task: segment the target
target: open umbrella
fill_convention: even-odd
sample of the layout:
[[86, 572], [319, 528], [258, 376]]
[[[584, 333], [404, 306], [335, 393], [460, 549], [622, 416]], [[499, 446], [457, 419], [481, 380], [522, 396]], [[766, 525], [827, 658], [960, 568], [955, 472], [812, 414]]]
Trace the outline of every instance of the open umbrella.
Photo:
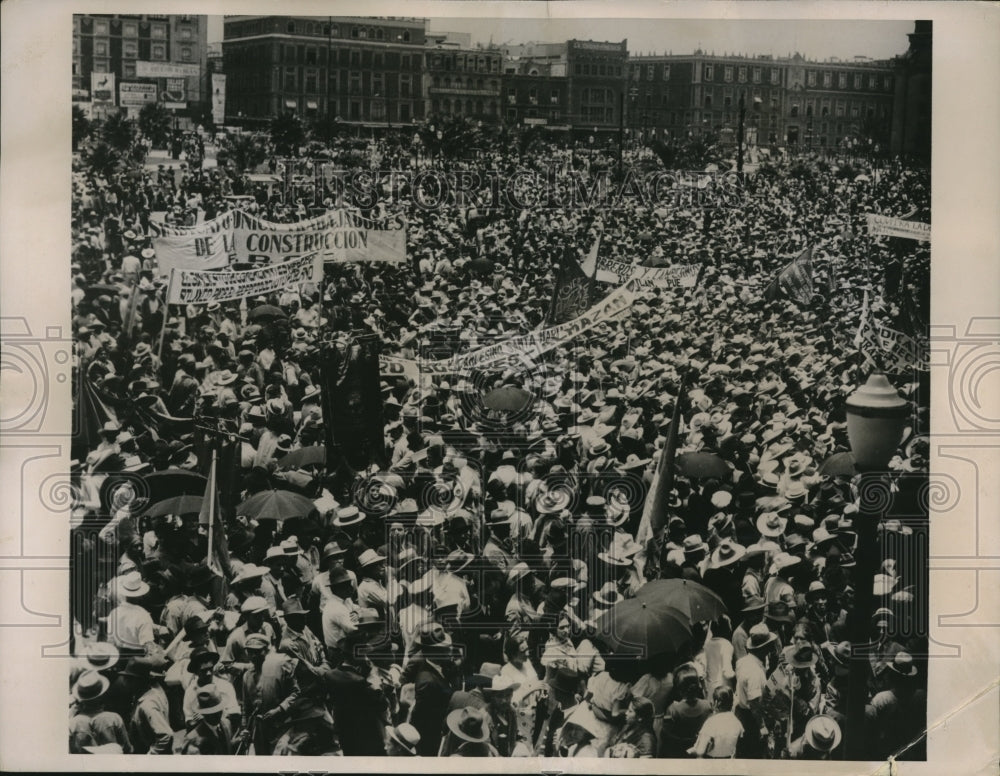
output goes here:
[[483, 402], [486, 407], [495, 411], [508, 412], [519, 412], [525, 409], [531, 402], [534, 397], [530, 392], [516, 386], [506, 385], [491, 391], [484, 396]]
[[255, 494], [237, 507], [236, 511], [238, 515], [242, 515], [252, 519], [262, 520], [283, 520], [291, 518], [307, 516], [315, 507], [313, 501], [306, 497], [286, 490], [266, 490]]
[[326, 461], [326, 445], [313, 445], [291, 451], [277, 462], [276, 468], [280, 470], [285, 470], [312, 465], [325, 465]]
[[726, 607], [722, 599], [708, 587], [688, 579], [673, 578], [650, 581], [637, 590], [635, 599], [670, 607], [682, 613], [693, 623], [713, 620], [726, 612]]
[[853, 453], [848, 451], [833, 454], [824, 461], [818, 469], [818, 473], [821, 475], [834, 477], [841, 476], [853, 477], [857, 473]]
[[282, 310], [276, 306], [264, 304], [256, 307], [248, 313], [248, 320], [260, 320], [278, 318], [287, 318], [287, 314]]
[[483, 258], [475, 259], [469, 262], [468, 267], [474, 271], [481, 273], [491, 273], [494, 268], [494, 264], [491, 260]]
[[201, 474], [180, 469], [169, 469], [169, 470], [152, 473], [144, 476], [149, 502], [155, 504], [177, 496], [186, 495], [202, 497], [206, 488], [207, 478]]
[[731, 476], [731, 471], [728, 464], [716, 454], [701, 452], [680, 454], [677, 459], [678, 470], [687, 477], [692, 478], [729, 480]]
[[155, 517], [167, 515], [180, 515], [200, 512], [203, 500], [203, 496], [183, 495], [167, 499], [154, 504], [145, 511], [145, 515], [149, 517]]
[[117, 297], [121, 290], [120, 286], [101, 284], [96, 284], [84, 288], [85, 297], [89, 300], [102, 295]]
[[690, 622], [683, 612], [657, 601], [634, 598], [620, 602], [602, 614], [597, 621], [597, 635], [615, 654], [642, 654], [675, 653], [689, 641], [692, 634]]

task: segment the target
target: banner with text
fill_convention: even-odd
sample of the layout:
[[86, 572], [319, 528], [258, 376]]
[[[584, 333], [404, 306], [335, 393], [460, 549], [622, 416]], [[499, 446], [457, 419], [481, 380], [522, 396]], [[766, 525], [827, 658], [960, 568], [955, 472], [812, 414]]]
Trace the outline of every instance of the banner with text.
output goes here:
[[213, 123], [217, 126], [223, 126], [225, 122], [226, 86], [226, 75], [223, 73], [213, 73], [211, 78], [212, 82], [212, 117]]
[[154, 244], [159, 260], [161, 241], [168, 237], [179, 238], [164, 245], [175, 265], [179, 262], [189, 262], [182, 268], [208, 268], [203, 263], [210, 253], [217, 260], [217, 252], [223, 249], [221, 241], [213, 246], [198, 242], [199, 238], [228, 233], [230, 241], [223, 241], [231, 262], [281, 262], [289, 257], [317, 252], [325, 262], [345, 262], [376, 261], [401, 263], [406, 261], [406, 222], [402, 215], [386, 219], [370, 219], [349, 211], [332, 211], [308, 220], [286, 224], [270, 222], [241, 210], [234, 210], [196, 226], [183, 227], [151, 222], [151, 230], [155, 233]]
[[244, 271], [214, 271], [180, 270], [173, 273], [168, 289], [167, 302], [171, 304], [203, 304], [214, 301], [223, 302], [263, 295], [308, 282], [318, 282], [322, 277], [322, 261], [318, 254], [310, 254], [281, 263]]
[[598, 263], [598, 280], [602, 280], [601, 271], [607, 272], [617, 276], [618, 282], [623, 283], [633, 279], [645, 286], [690, 288], [695, 287], [700, 267], [697, 265], [687, 264], [664, 267], [648, 267], [629, 264], [608, 259], [601, 259]]
[[931, 226], [924, 223], [902, 219], [872, 214], [867, 214], [867, 221], [869, 234], [874, 237], [886, 236], [913, 239], [920, 241], [930, 241]]

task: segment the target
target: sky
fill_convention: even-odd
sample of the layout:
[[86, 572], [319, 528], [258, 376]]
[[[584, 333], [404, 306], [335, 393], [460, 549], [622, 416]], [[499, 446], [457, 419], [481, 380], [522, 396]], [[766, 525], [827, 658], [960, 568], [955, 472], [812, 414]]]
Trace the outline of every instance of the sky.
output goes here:
[[[429, 30], [433, 32], [455, 31], [471, 33], [473, 42], [490, 43], [561, 42], [571, 38], [616, 41], [627, 39], [629, 53], [691, 53], [698, 48], [710, 53], [738, 53], [782, 56], [798, 52], [810, 59], [823, 60], [833, 57], [851, 59], [858, 54], [880, 60], [904, 53], [908, 46], [907, 34], [913, 31], [913, 21], [882, 21], [800, 20], [790, 21], [760, 20], [576, 19], [446, 18], [430, 18]], [[222, 39], [222, 16], [209, 19], [209, 42]]]

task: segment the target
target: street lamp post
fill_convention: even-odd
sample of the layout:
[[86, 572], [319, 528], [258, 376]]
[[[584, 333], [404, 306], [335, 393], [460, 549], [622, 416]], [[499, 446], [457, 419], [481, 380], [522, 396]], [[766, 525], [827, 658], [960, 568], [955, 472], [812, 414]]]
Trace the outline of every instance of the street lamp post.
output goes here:
[[874, 598], [874, 578], [880, 563], [877, 539], [877, 525], [883, 514], [866, 511], [866, 503], [881, 501], [889, 486], [884, 479], [888, 464], [900, 441], [911, 410], [882, 373], [875, 373], [847, 399], [846, 408], [848, 438], [859, 475], [860, 511], [855, 515], [854, 525], [857, 541], [854, 601], [847, 620], [848, 632], [853, 647], [849, 670], [845, 741], [845, 756], [851, 760], [867, 759], [865, 711], [869, 665], [868, 647], [870, 638]]
[[744, 164], [744, 160], [743, 147], [744, 143], [745, 105], [745, 96], [742, 92], [739, 97], [738, 110], [737, 164], [737, 172], [742, 175]]

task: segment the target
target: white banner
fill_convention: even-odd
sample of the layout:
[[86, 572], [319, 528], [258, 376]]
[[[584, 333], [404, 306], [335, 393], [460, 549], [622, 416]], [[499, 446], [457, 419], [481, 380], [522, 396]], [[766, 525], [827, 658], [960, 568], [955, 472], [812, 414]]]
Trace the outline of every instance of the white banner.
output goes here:
[[148, 103], [155, 103], [157, 100], [157, 89], [156, 85], [152, 84], [129, 82], [121, 82], [119, 85], [119, 105], [126, 107], [141, 107]]
[[871, 323], [880, 343], [886, 368], [890, 371], [899, 372], [906, 372], [914, 369], [925, 371], [930, 369], [928, 349], [906, 334], [873, 319]]
[[[368, 219], [348, 211], [333, 211], [305, 221], [288, 224], [273, 223], [239, 210], [233, 210], [202, 224], [190, 227], [180, 227], [151, 222], [151, 229], [156, 235], [153, 241], [159, 261], [162, 244], [168, 255], [171, 266], [187, 269], [206, 269], [205, 260], [220, 262], [219, 252], [224, 251], [229, 257], [228, 262], [280, 262], [292, 256], [316, 252], [327, 262], [383, 261], [401, 263], [406, 261], [406, 222], [402, 216], [381, 220]], [[198, 239], [225, 232], [229, 234], [229, 241], [208, 244]], [[212, 268], [223, 265], [213, 263]]]
[[867, 222], [870, 235], [874, 237], [887, 236], [926, 241], [930, 241], [931, 229], [929, 224], [873, 214], [867, 214]]
[[111, 73], [102, 73], [92, 72], [91, 77], [91, 91], [93, 104], [116, 104], [115, 74]]
[[135, 61], [136, 77], [143, 78], [183, 78], [200, 76], [200, 70], [198, 64], [187, 64], [141, 61]]
[[168, 304], [203, 304], [214, 301], [221, 302], [253, 297], [296, 286], [305, 282], [318, 282], [322, 277], [322, 262], [318, 254], [311, 254], [282, 263], [245, 271], [209, 271], [185, 270], [173, 271], [168, 289], [167, 300]]
[[601, 273], [606, 272], [613, 275], [622, 283], [632, 280], [639, 281], [642, 285], [662, 287], [678, 287], [690, 288], [695, 286], [700, 268], [698, 265], [685, 264], [666, 267], [647, 267], [629, 264], [608, 259], [600, 259], [598, 263], [598, 280], [602, 280]]
[[224, 126], [225, 118], [226, 92], [226, 75], [222, 73], [213, 73], [211, 78], [212, 98], [212, 111], [213, 123], [217, 126]]

